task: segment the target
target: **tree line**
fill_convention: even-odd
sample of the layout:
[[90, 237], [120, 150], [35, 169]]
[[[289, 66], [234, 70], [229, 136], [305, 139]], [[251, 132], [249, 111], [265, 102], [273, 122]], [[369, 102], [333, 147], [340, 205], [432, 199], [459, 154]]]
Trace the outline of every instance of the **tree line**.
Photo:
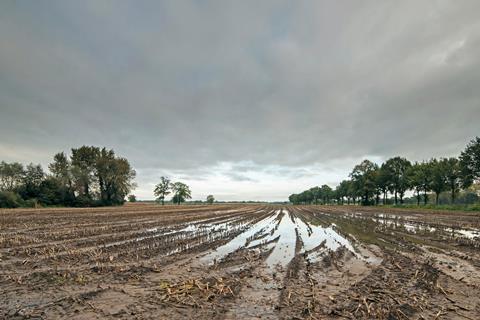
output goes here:
[[[294, 204], [320, 204], [336, 203], [341, 204], [360, 203], [364, 205], [372, 205], [385, 204], [392, 202], [396, 205], [403, 204], [406, 193], [412, 191], [417, 205], [428, 203], [430, 194], [435, 196], [435, 204], [439, 203], [440, 195], [444, 192], [449, 192], [451, 204], [456, 203], [456, 198], [461, 190], [465, 190], [474, 184], [480, 182], [480, 136], [471, 140], [459, 157], [443, 158], [437, 159], [433, 158], [427, 161], [413, 163], [403, 157], [392, 157], [380, 165], [368, 160], [364, 160], [359, 164], [355, 166], [349, 175], [349, 179], [344, 180], [334, 189], [327, 185], [313, 187], [298, 194], [289, 195], [289, 201]], [[477, 195], [473, 193], [473, 198], [478, 199]]]
[[25, 166], [19, 162], [7, 163], [3, 161], [0, 164], [0, 207], [18, 207], [25, 206], [32, 207], [37, 205], [56, 206], [98, 206], [123, 204], [126, 197], [135, 186], [134, 179], [136, 174], [126, 158], [116, 156], [114, 150], [92, 146], [84, 146], [77, 148], [73, 148], [70, 155], [61, 152], [54, 155], [53, 160], [48, 166], [49, 172], [45, 172], [41, 165], [29, 164]]

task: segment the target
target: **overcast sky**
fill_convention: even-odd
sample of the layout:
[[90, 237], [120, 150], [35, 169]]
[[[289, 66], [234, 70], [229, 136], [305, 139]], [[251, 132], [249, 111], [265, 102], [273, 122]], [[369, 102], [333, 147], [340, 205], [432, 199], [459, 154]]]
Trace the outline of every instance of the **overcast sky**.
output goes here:
[[203, 199], [210, 193], [220, 200], [286, 200], [289, 194], [326, 183], [333, 186], [346, 177], [353, 166], [365, 158], [380, 162], [392, 156], [401, 155], [413, 160], [444, 156], [457, 156], [469, 140], [480, 134], [480, 1], [278, 1], [101, 1], [5, 1], [0, 1], [0, 160], [41, 163], [46, 167], [55, 153], [85, 144], [112, 147], [118, 155], [128, 158], [136, 170], [138, 187], [135, 193], [142, 199], [151, 199], [154, 185], [163, 174], [191, 185], [194, 199]]

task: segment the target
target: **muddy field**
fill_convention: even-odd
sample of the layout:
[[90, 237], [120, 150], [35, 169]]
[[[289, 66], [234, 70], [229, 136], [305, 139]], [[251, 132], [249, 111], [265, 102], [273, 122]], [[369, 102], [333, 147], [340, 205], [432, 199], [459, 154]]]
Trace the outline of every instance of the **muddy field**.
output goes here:
[[135, 204], [116, 208], [0, 210], [0, 318], [13, 319], [105, 319], [112, 318], [135, 319], [326, 319], [480, 319], [480, 213], [414, 211], [346, 206], [249, 206], [231, 205], [164, 207], [155, 205]]

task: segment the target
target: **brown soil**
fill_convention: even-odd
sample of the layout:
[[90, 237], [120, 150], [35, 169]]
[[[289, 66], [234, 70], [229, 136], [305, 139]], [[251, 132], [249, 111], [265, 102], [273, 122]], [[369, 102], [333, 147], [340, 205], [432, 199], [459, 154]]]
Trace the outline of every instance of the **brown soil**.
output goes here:
[[284, 207], [248, 205], [178, 206], [161, 206], [149, 204], [137, 204], [120, 207], [80, 209], [17, 209], [0, 211], [0, 318], [13, 319], [260, 319], [480, 319], [480, 262], [479, 213], [368, 208], [353, 206], [293, 206]]

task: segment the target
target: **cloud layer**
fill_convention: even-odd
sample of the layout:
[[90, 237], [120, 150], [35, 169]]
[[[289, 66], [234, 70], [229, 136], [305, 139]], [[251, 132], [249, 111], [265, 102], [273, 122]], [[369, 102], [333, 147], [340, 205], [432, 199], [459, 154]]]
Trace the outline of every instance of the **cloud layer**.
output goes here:
[[457, 155], [469, 140], [479, 134], [480, 102], [480, 26], [478, 1], [305, 1], [301, 2], [281, 1], [87, 1], [77, 2], [53, 1], [47, 5], [34, 1], [4, 1], [0, 5], [0, 155], [3, 160], [48, 163], [53, 153], [83, 144], [106, 145], [129, 159], [137, 170], [140, 198], [152, 198], [152, 186], [162, 173], [189, 182], [197, 199], [212, 193], [220, 199], [284, 200], [291, 193], [314, 185], [337, 182], [346, 176], [351, 167], [366, 156], [379, 161], [398, 154], [417, 160], [437, 156]]

